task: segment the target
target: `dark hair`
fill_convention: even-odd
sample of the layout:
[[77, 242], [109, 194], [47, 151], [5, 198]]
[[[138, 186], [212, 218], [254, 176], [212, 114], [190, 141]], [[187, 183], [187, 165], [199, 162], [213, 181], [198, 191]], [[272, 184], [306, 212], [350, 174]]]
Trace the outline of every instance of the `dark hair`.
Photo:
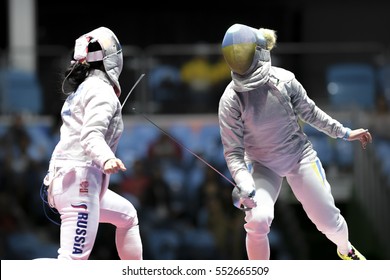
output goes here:
[[[85, 80], [89, 73], [91, 69], [99, 69], [104, 70], [103, 61], [87, 62], [75, 62], [73, 59], [73, 52], [72, 55], [72, 64], [65, 70], [64, 75], [65, 78], [64, 85], [66, 82], [67, 92], [72, 92], [76, 90], [81, 83]], [[101, 50], [101, 45], [97, 42], [93, 42], [88, 45], [88, 52], [94, 51]]]

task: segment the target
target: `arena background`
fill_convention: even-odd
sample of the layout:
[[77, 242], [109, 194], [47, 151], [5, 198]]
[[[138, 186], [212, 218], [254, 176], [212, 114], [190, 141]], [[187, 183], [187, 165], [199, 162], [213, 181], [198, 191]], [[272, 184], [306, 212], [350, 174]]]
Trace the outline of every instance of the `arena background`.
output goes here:
[[[374, 141], [367, 151], [360, 151], [358, 145], [342, 146], [331, 140], [320, 137], [308, 128], [307, 133], [311, 133], [324, 161], [337, 203], [349, 223], [351, 240], [370, 259], [390, 259], [389, 193], [390, 185], [387, 155], [389, 142], [388, 121], [388, 103], [385, 110], [377, 104], [378, 97], [389, 97], [380, 77], [380, 70], [389, 64], [390, 22], [389, 12], [390, 2], [374, 0], [368, 2], [359, 0], [298, 1], [240, 2], [229, 4], [225, 1], [148, 4], [119, 1], [104, 4], [87, 1], [64, 1], [16, 0], [21, 4], [34, 2], [34, 43], [31, 49], [20, 49], [20, 54], [36, 57], [32, 73], [36, 77], [41, 94], [41, 108], [38, 113], [27, 113], [23, 119], [29, 128], [39, 127], [46, 133], [56, 125], [62, 100], [59, 89], [61, 72], [68, 61], [75, 38], [99, 26], [107, 26], [116, 33], [124, 48], [125, 65], [121, 80], [123, 91], [122, 100], [141, 73], [146, 73], [146, 77], [134, 91], [125, 110], [126, 135], [122, 152], [131, 167], [139, 158], [144, 163], [144, 146], [129, 139], [136, 126], [153, 127], [145, 118], [131, 110], [133, 106], [150, 117], [163, 128], [173, 133], [175, 124], [183, 125], [201, 140], [195, 144], [177, 134], [179, 140], [200, 152], [228, 176], [221, 157], [221, 151], [214, 138], [207, 142], [200, 132], [205, 125], [215, 128], [217, 100], [229, 78], [222, 73], [218, 82], [203, 92], [201, 99], [187, 99], [193, 92], [179, 81], [180, 87], [167, 89], [153, 83], [152, 74], [160, 66], [174, 66], [177, 75], [186, 63], [199, 55], [205, 56], [212, 66], [220, 61], [219, 45], [227, 28], [234, 23], [241, 23], [256, 27], [264, 27], [277, 30], [278, 44], [273, 57], [274, 63], [292, 70], [314, 100], [337, 118], [355, 126], [366, 125], [373, 131]], [[141, 215], [140, 222], [144, 236], [145, 259], [246, 259], [242, 226], [242, 213], [230, 205], [230, 198], [224, 192], [232, 187], [219, 174], [215, 174], [222, 190], [220, 196], [229, 213], [227, 219], [216, 219], [225, 228], [213, 229], [195, 205], [191, 205], [191, 211], [180, 216], [172, 216], [166, 224], [154, 231], [167, 237], [158, 241], [147, 215]], [[48, 163], [47, 158], [43, 158], [38, 168], [23, 177], [29, 184], [29, 190], [22, 189], [23, 199], [9, 191], [4, 183], [1, 189], [2, 210], [1, 225], [2, 244], [0, 254], [1, 259], [27, 259], [54, 255], [58, 240], [58, 228], [44, 216], [39, 195], [40, 182]], [[271, 239], [273, 259], [338, 259], [334, 245], [318, 232], [292, 196], [286, 184], [277, 205]], [[374, 95], [366, 103], [351, 107], [347, 99], [335, 105], [327, 87], [326, 73], [330, 66], [338, 63], [369, 64], [375, 73]], [[2, 0], [0, 4], [0, 30], [1, 74], [21, 67], [12, 63], [10, 42], [11, 32], [9, 8], [11, 0]], [[113, 230], [109, 225], [102, 225], [91, 259], [116, 259]], [[175, 183], [166, 176], [171, 186], [178, 182], [185, 188], [191, 175], [187, 172], [203, 164], [184, 151], [188, 170], [182, 172]], [[13, 117], [2, 98], [0, 135], [4, 135], [12, 123]], [[0, 171], [2, 182], [12, 182], [10, 174], [3, 166]], [[15, 202], [24, 214], [20, 216], [9, 210], [10, 201]], [[35, 136], [38, 142], [56, 140], [55, 135]], [[113, 178], [112, 188], [120, 188], [121, 178]], [[1, 88], [3, 97], [6, 91], [3, 78]], [[147, 141], [159, 134], [156, 129]], [[193, 197], [187, 197], [180, 202], [192, 201]], [[192, 244], [187, 240], [199, 240], [199, 244]], [[55, 213], [48, 213], [54, 219], [58, 218]], [[49, 154], [51, 146], [46, 145]], [[10, 148], [2, 145], [2, 150]]]

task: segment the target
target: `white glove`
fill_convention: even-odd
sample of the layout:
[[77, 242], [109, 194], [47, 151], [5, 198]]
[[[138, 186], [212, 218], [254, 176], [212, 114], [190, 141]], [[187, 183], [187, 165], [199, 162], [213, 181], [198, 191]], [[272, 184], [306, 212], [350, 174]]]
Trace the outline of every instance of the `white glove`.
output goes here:
[[252, 175], [248, 172], [241, 171], [237, 174], [235, 179], [237, 186], [233, 189], [232, 193], [233, 203], [239, 209], [247, 211], [257, 206], [257, 204], [254, 197], [256, 193], [255, 184]]

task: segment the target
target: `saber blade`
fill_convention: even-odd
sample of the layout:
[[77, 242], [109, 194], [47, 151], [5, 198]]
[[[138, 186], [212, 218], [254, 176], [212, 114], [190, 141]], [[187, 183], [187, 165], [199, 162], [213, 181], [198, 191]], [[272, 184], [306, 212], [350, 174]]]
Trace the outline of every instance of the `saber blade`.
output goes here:
[[[162, 128], [159, 126], [144, 114], [141, 114], [144, 118], [166, 135], [172, 140], [190, 153], [212, 169], [226, 180], [235, 187], [239, 188], [237, 186], [237, 185], [228, 178], [218, 170], [205, 160], [194, 152], [181, 143], [167, 132]], [[134, 112], [136, 112], [136, 108], [132, 108]]]
[[122, 110], [127, 100], [131, 94], [134, 89], [141, 80], [145, 75], [144, 73], [140, 75], [140, 76], [131, 89], [127, 95], [121, 106], [121, 108]]

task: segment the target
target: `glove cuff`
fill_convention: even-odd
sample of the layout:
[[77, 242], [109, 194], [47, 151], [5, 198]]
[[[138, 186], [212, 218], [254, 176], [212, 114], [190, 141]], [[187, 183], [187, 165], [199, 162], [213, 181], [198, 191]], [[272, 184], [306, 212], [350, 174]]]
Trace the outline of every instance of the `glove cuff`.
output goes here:
[[245, 182], [246, 183], [252, 181], [253, 183], [253, 179], [252, 176], [249, 172], [249, 171], [244, 170], [240, 170], [236, 175], [235, 177], [235, 181], [237, 184], [241, 184]]

